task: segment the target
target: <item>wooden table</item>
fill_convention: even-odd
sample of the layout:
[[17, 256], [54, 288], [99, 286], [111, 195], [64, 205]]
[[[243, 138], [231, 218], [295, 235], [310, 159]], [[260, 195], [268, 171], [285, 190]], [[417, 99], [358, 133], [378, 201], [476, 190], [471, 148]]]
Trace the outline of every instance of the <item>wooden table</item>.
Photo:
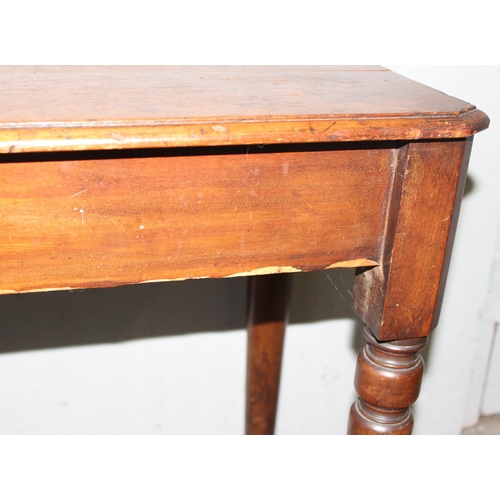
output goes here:
[[377, 67], [5, 67], [0, 67], [0, 292], [8, 293], [106, 287], [158, 281], [249, 276], [247, 396], [246, 432], [254, 435], [274, 432], [284, 330], [286, 325], [292, 273], [343, 267], [356, 267], [353, 305], [365, 325], [366, 345], [359, 354], [355, 383], [360, 398], [352, 405], [348, 433], [407, 434], [414, 423], [409, 407], [418, 397], [424, 364], [419, 353], [438, 320], [473, 135], [488, 127], [488, 117], [474, 106]]

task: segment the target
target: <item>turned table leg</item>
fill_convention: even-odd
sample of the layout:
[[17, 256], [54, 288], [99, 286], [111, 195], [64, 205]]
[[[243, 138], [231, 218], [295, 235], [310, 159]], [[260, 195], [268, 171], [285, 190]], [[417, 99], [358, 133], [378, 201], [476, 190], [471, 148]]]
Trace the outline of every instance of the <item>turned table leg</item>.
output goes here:
[[367, 343], [359, 353], [355, 378], [355, 387], [360, 397], [351, 407], [348, 430], [348, 434], [411, 434], [413, 426], [413, 416], [409, 407], [418, 399], [424, 368], [424, 362], [418, 351], [426, 345], [427, 338], [412, 339], [384, 342], [378, 342], [369, 330], [365, 327], [364, 334]]
[[248, 340], [247, 363], [246, 414], [246, 434], [273, 434], [275, 426], [284, 336], [288, 319], [289, 301], [291, 285], [291, 275], [284, 274], [250, 277], [248, 281], [248, 301], [247, 322]]

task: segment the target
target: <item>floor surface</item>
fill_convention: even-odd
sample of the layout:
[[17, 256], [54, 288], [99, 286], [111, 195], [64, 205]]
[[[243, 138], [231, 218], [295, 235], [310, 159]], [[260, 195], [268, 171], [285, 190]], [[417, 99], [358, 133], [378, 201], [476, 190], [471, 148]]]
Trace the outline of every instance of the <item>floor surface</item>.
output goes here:
[[494, 416], [482, 417], [476, 426], [470, 427], [463, 429], [462, 434], [465, 435], [500, 435], [500, 415], [492, 415]]

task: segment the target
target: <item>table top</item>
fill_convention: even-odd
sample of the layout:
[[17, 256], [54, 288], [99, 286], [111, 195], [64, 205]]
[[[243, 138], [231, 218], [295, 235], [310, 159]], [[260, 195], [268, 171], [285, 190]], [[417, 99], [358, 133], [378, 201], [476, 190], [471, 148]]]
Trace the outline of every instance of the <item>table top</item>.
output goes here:
[[192, 146], [424, 139], [467, 137], [487, 127], [488, 117], [472, 105], [376, 66], [25, 66], [1, 66], [0, 71], [0, 153]]
[[[409, 147], [405, 140], [465, 138], [487, 127], [489, 118], [473, 106], [378, 67], [145, 67], [5, 67], [0, 67], [0, 218], [0, 293], [116, 286], [126, 284], [208, 277], [215, 278], [329, 269], [335, 267], [363, 267], [380, 265], [392, 189], [407, 189], [393, 182], [397, 164], [401, 166]], [[423, 159], [412, 149], [413, 161], [427, 161], [436, 176], [419, 167], [415, 176], [427, 172], [425, 182], [415, 181], [414, 188], [427, 194], [408, 210], [409, 216], [434, 193], [453, 189], [448, 170], [457, 160], [450, 151], [464, 147], [463, 142], [418, 143]], [[449, 221], [449, 211], [441, 210], [439, 223]]]

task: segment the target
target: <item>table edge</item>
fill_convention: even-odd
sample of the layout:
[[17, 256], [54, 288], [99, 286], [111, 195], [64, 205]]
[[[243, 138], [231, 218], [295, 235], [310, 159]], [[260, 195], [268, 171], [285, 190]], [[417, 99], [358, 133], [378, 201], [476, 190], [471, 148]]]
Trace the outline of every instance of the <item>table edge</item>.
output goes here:
[[405, 115], [320, 115], [283, 117], [219, 118], [205, 118], [198, 120], [179, 119], [166, 121], [116, 122], [71, 122], [4, 124], [0, 127], [0, 154], [12, 153], [126, 149], [265, 144], [372, 141], [393, 140], [459, 139], [468, 137], [488, 128], [490, 120], [484, 112], [471, 106], [457, 113]]

